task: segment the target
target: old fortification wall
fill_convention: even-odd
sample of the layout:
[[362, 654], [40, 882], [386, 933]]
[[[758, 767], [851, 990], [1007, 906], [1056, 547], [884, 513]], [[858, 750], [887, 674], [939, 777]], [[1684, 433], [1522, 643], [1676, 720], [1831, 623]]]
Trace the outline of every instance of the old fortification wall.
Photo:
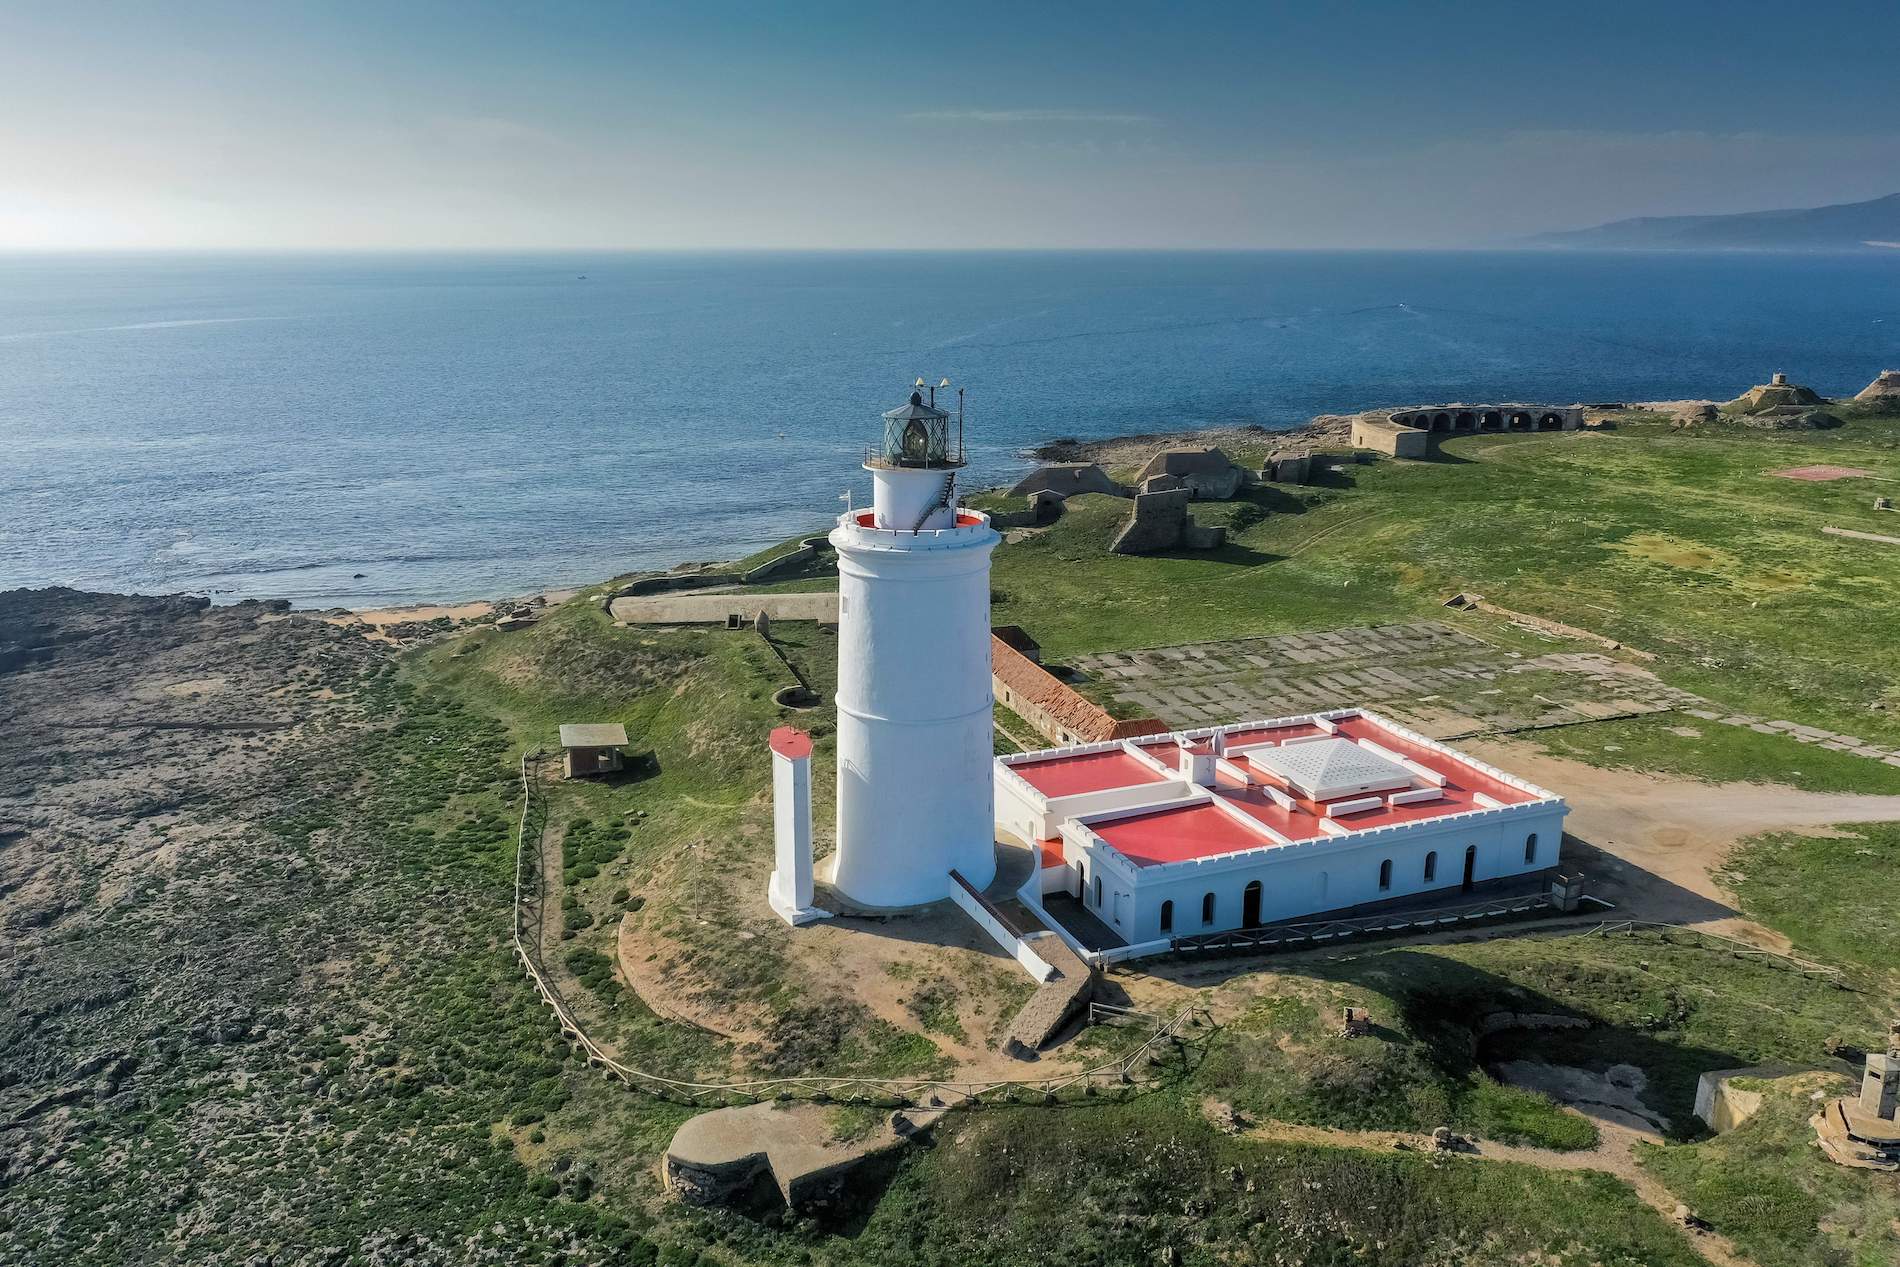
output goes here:
[[1130, 518], [1111, 546], [1111, 552], [1121, 554], [1143, 554], [1175, 549], [1212, 549], [1225, 543], [1225, 528], [1203, 527], [1195, 523], [1189, 510], [1192, 491], [1186, 488], [1138, 494], [1133, 500]]
[[1427, 455], [1429, 445], [1428, 433], [1399, 425], [1388, 418], [1377, 414], [1366, 414], [1355, 420], [1351, 428], [1351, 443], [1354, 447], [1399, 458], [1421, 458]]

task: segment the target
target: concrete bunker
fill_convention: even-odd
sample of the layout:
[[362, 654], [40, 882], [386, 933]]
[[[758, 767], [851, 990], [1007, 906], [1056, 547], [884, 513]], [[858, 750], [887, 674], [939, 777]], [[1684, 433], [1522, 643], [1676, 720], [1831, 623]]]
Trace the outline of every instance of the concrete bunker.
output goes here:
[[1584, 406], [1519, 403], [1451, 404], [1367, 411], [1355, 417], [1351, 432], [1353, 445], [1397, 457], [1424, 457], [1431, 437], [1475, 433], [1569, 431], [1583, 428]]

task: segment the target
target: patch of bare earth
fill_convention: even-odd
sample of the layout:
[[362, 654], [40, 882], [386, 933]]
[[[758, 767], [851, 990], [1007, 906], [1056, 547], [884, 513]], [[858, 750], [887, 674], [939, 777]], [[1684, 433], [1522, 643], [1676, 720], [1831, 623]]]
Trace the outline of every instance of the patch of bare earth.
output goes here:
[[[765, 902], [763, 872], [724, 889], [724, 909], [739, 915], [738, 930], [721, 929], [719, 935], [743, 937], [756, 954], [779, 957], [786, 977], [799, 984], [800, 1002], [818, 1006], [833, 1002], [855, 1005], [898, 1030], [926, 1037], [950, 1063], [953, 1077], [1035, 1077], [1081, 1067], [1056, 1050], [1032, 1065], [1001, 1054], [999, 1044], [1011, 1018], [1034, 984], [967, 916], [948, 903], [892, 916], [832, 919], [793, 930], [784, 927]], [[738, 1000], [700, 970], [689, 942], [667, 932], [651, 899], [644, 911], [623, 917], [617, 933], [617, 965], [623, 981], [658, 1015], [748, 1044], [767, 1040], [774, 1017], [765, 1006]], [[668, 888], [663, 877], [656, 877], [655, 890]]]
[[1779, 830], [1815, 831], [1839, 823], [1900, 821], [1900, 796], [1809, 792], [1770, 783], [1713, 784], [1646, 773], [1605, 769], [1543, 753], [1527, 743], [1496, 739], [1465, 741], [1462, 746], [1472, 754], [1563, 795], [1569, 803], [1564, 863], [1584, 870], [1590, 891], [1616, 904], [1615, 918], [1691, 925], [1781, 951], [1790, 949], [1785, 937], [1737, 913], [1732, 895], [1714, 878], [1735, 845], [1746, 837]]

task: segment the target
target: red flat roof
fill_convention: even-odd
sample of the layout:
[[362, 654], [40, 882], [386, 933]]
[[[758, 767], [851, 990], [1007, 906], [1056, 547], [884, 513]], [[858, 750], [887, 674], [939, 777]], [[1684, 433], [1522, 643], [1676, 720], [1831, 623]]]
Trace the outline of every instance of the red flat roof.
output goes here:
[[1319, 817], [1296, 806], [1292, 809], [1283, 808], [1263, 791], [1249, 787], [1242, 787], [1221, 775], [1214, 791], [1230, 805], [1293, 841], [1313, 839], [1325, 834]]
[[1329, 733], [1316, 723], [1303, 722], [1291, 725], [1269, 728], [1252, 728], [1230, 732], [1226, 737], [1225, 744], [1228, 749], [1236, 747], [1267, 742], [1280, 743], [1288, 739]]
[[1337, 720], [1338, 734], [1355, 739], [1365, 739], [1413, 760], [1447, 778], [1447, 791], [1481, 792], [1502, 804], [1517, 804], [1537, 799], [1529, 793], [1485, 773], [1466, 761], [1399, 736], [1368, 718], [1356, 716]]
[[1204, 802], [1159, 810], [1092, 825], [1092, 830], [1136, 865], [1147, 866], [1227, 854], [1274, 843], [1264, 837], [1256, 836], [1213, 805]]
[[[1386, 805], [1340, 816], [1332, 822], [1347, 834], [1481, 810], [1480, 794], [1501, 805], [1523, 804], [1539, 798], [1459, 757], [1403, 736], [1365, 716], [1334, 718], [1335, 736], [1347, 740], [1366, 740], [1444, 777], [1439, 797], [1394, 806]], [[1138, 865], [1146, 866], [1250, 850], [1273, 844], [1216, 807], [1200, 801], [1092, 824], [1093, 831]], [[1130, 786], [1162, 783], [1170, 779], [1118, 748], [1089, 754], [1051, 757], [1010, 767], [1050, 798]], [[1282, 808], [1257, 786], [1266, 782], [1287, 791], [1285, 780], [1239, 755], [1232, 763], [1252, 778], [1247, 783], [1219, 771], [1212, 792], [1233, 808], [1293, 843], [1331, 837], [1325, 826], [1327, 803], [1295, 798], [1292, 808]], [[1228, 747], [1329, 733], [1316, 724], [1304, 722], [1271, 728], [1255, 727], [1227, 734]], [[1180, 748], [1175, 740], [1143, 744], [1143, 752], [1175, 769]], [[1425, 791], [1432, 785], [1420, 777], [1413, 787]]]
[[1013, 764], [1008, 767], [1045, 796], [1052, 798], [1119, 787], [1165, 782], [1167, 778], [1118, 747], [1098, 752], [1063, 755], [1036, 761]]

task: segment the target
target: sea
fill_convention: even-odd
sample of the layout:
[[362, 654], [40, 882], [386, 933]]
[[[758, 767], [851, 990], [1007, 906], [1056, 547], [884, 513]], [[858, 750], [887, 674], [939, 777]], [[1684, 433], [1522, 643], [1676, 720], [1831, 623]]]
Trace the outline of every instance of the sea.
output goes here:
[[53, 255], [0, 257], [0, 589], [61, 585], [108, 591], [287, 599], [299, 607], [371, 606], [519, 595], [687, 561], [736, 557], [826, 524], [869, 485], [859, 460], [917, 377], [962, 388], [970, 485], [1012, 480], [1038, 442], [1220, 424], [1291, 428], [1320, 413], [1453, 400], [1607, 401], [1730, 397], [1779, 370], [1828, 394], [1851, 393], [1900, 360], [1900, 255], [1601, 254], [1525, 252], [601, 253], [442, 255]]

